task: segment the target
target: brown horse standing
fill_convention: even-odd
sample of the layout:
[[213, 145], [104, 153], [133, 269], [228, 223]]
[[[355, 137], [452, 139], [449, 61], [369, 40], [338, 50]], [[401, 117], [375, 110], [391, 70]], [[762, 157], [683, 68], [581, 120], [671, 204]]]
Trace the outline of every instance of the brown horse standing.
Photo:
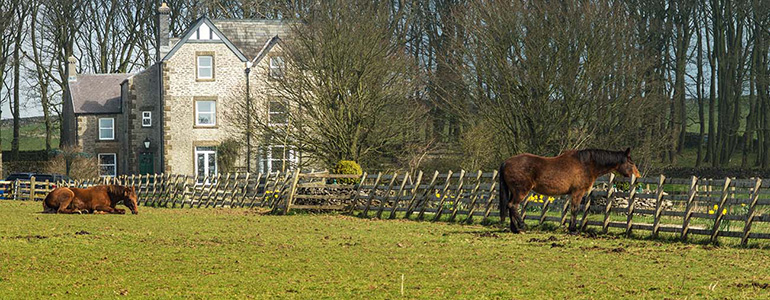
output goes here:
[[551, 196], [571, 194], [571, 219], [569, 227], [569, 232], [575, 232], [576, 215], [582, 198], [597, 178], [612, 171], [616, 171], [627, 178], [633, 175], [640, 177], [639, 171], [630, 157], [630, 147], [623, 151], [615, 151], [595, 149], [571, 150], [555, 157], [544, 157], [526, 153], [511, 157], [504, 161], [499, 170], [499, 194], [501, 223], [505, 221], [507, 211], [510, 216], [510, 227], [512, 232], [517, 233], [526, 226], [518, 211], [519, 205], [532, 189], [539, 194]]
[[69, 214], [86, 212], [101, 213], [124, 214], [126, 210], [115, 208], [117, 204], [121, 202], [130, 209], [133, 214], [137, 214], [137, 196], [134, 187], [127, 187], [116, 185], [102, 185], [84, 189], [63, 187], [57, 188], [48, 194], [43, 203], [44, 213], [65, 213]]

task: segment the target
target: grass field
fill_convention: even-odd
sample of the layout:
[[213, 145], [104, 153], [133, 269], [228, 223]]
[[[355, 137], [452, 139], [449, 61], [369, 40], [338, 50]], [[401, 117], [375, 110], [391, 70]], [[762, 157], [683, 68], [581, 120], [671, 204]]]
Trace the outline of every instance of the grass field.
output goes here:
[[[610, 235], [595, 237], [565, 235], [563, 230], [540, 232], [535, 229], [523, 235], [514, 235], [489, 227], [397, 220], [371, 220], [339, 215], [301, 215], [284, 216], [262, 215], [247, 209], [165, 209], [140, 207], [140, 215], [40, 215], [40, 202], [0, 202], [0, 298], [80, 297], [85, 298], [124, 296], [154, 298], [182, 297], [207, 298], [470, 298], [478, 299], [493, 298], [767, 298], [770, 294], [770, 269], [766, 268], [770, 252], [762, 247], [742, 248], [623, 238]], [[401, 295], [402, 274], [404, 290]]]
[[[21, 151], [36, 150], [45, 150], [45, 126], [42, 122], [38, 124], [29, 124], [20, 126], [20, 132], [19, 147]], [[0, 138], [2, 138], [2, 151], [11, 151], [13, 135], [13, 130], [12, 126], [3, 126], [0, 129]], [[51, 144], [52, 148], [58, 148], [59, 144], [59, 131], [57, 126], [53, 134]]]

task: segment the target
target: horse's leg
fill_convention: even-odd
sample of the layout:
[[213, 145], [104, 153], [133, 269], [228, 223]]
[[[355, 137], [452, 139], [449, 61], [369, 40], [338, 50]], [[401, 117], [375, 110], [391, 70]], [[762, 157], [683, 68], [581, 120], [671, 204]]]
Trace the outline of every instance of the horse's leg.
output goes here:
[[528, 229], [522, 217], [522, 215], [519, 210], [520, 203], [522, 203], [528, 194], [529, 194], [530, 190], [525, 190], [527, 191], [521, 191], [514, 195], [516, 203], [515, 206], [514, 210], [515, 212], [515, 216], [514, 216], [517, 221], [517, 225], [520, 230], [524, 230]]
[[512, 196], [511, 200], [508, 205], [509, 209], [510, 223], [511, 231], [519, 234], [520, 230], [524, 230], [526, 226], [523, 221], [519, 212], [519, 208], [520, 204], [529, 192], [529, 190], [523, 191], [518, 190], [520, 189], [516, 189], [512, 191]]
[[585, 190], [579, 190], [572, 193], [570, 201], [571, 219], [569, 227], [569, 233], [577, 233], [576, 224], [576, 216], [578, 212], [580, 204], [585, 193]]
[[120, 214], [125, 214], [125, 210], [121, 209], [117, 209], [113, 208], [108, 205], [100, 205], [95, 208], [95, 213], [97, 212], [101, 213]]
[[73, 214], [81, 214], [82, 212], [78, 209], [74, 207], [75, 205], [71, 208], [70, 207], [74, 199], [74, 195], [75, 194], [70, 191], [71, 194], [63, 196], [61, 197], [65, 197], [59, 203], [59, 207], [56, 213]]

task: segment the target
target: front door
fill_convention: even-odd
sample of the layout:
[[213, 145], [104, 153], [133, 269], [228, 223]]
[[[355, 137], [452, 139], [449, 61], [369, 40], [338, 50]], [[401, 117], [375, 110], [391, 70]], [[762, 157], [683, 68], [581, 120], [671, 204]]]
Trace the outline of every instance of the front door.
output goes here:
[[153, 153], [149, 152], [142, 152], [144, 153], [140, 153], [139, 162], [139, 174], [154, 174], [154, 157]]

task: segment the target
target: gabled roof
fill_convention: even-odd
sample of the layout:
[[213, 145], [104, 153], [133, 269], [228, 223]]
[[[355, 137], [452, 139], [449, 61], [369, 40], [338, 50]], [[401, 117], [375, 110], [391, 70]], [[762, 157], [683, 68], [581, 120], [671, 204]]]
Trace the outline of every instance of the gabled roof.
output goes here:
[[276, 35], [267, 41], [260, 51], [257, 54], [252, 61], [252, 65], [257, 65], [275, 45], [282, 41], [280, 37]]
[[100, 114], [121, 113], [121, 83], [133, 74], [122, 74], [87, 74], [77, 75], [77, 81], [69, 82], [69, 85], [72, 103], [75, 114]]
[[[212, 22], [212, 21], [205, 16], [202, 16], [191, 25], [182, 35], [180, 39], [168, 53], [163, 59], [164, 62], [171, 58], [180, 47], [186, 43], [202, 24], [206, 24], [215, 33], [219, 36], [221, 40], [241, 61], [246, 62], [248, 59], [244, 55], [229, 39], [227, 35], [220, 31]], [[211, 40], [209, 41], [220, 42], [220, 40]]]
[[249, 60], [258, 61], [257, 57], [265, 53], [265, 49], [271, 48], [266, 46], [272, 42], [278, 37], [284, 38], [290, 35], [291, 23], [279, 20], [253, 19], [238, 20], [230, 19], [213, 20], [214, 25], [236, 46]]

